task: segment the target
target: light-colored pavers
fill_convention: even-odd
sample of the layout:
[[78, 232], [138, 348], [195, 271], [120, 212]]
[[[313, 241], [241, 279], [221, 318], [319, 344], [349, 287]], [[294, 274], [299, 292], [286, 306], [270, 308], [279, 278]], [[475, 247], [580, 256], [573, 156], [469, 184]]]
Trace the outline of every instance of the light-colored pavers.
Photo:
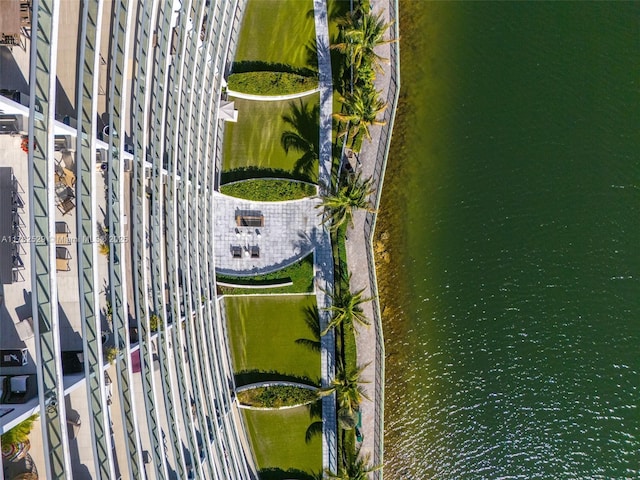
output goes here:
[[[277, 270], [302, 258], [312, 251], [316, 244], [319, 218], [317, 206], [320, 200], [314, 198], [307, 198], [299, 200], [280, 202], [255, 202], [226, 196], [216, 192], [214, 197], [216, 214], [214, 239], [215, 245], [216, 270], [221, 273], [236, 275], [253, 275]], [[238, 226], [237, 216], [263, 217], [263, 226]], [[240, 257], [234, 257], [234, 251], [240, 251]]]

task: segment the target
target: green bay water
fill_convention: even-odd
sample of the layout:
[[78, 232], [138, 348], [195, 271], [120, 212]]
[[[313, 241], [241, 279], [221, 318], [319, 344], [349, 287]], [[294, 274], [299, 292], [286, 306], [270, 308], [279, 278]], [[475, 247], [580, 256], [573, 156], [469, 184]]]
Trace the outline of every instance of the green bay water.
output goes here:
[[640, 7], [639, 3], [566, 2], [430, 2], [401, 0], [402, 91], [377, 232], [392, 261], [378, 261], [387, 354], [385, 449], [385, 479], [640, 479], [640, 68]]

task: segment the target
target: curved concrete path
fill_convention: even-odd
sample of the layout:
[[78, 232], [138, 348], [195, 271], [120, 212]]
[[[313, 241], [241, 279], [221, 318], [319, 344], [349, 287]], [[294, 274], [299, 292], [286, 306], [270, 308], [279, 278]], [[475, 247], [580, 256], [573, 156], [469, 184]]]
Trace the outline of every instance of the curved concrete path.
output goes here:
[[295, 99], [300, 98], [314, 94], [320, 91], [320, 87], [318, 87], [313, 89], [305, 91], [292, 94], [284, 95], [259, 95], [243, 93], [227, 89], [227, 94], [232, 97], [237, 98], [249, 100], [262, 101], [278, 101]]

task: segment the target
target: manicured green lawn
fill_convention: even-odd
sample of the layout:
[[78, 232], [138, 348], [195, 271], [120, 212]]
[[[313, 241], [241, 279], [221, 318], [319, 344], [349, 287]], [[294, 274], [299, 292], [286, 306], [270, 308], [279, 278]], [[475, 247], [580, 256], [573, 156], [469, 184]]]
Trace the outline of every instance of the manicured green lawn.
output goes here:
[[[278, 468], [282, 470], [296, 469], [307, 473], [318, 472], [322, 470], [322, 450], [321, 435], [313, 435], [307, 444], [305, 440], [305, 435], [308, 427], [314, 422], [319, 421], [317, 418], [311, 419], [308, 408], [303, 406], [279, 411], [255, 411], [243, 409], [244, 420], [252, 443], [257, 465], [260, 470], [271, 468]], [[287, 476], [280, 478], [300, 478], [295, 475]]]
[[[246, 296], [226, 297], [225, 302], [232, 357], [235, 372], [258, 370], [264, 372], [275, 371], [283, 377], [289, 376], [301, 378], [305, 377], [315, 382], [319, 379], [321, 367], [320, 353], [295, 342], [299, 338], [314, 339], [313, 335], [305, 320], [316, 305], [316, 297], [311, 295], [264, 296]], [[264, 380], [258, 376], [247, 381], [238, 382], [241, 384]]]
[[[295, 163], [303, 154], [292, 150], [287, 154], [281, 144], [282, 133], [286, 130], [294, 130], [291, 126], [283, 121], [283, 116], [289, 114], [292, 102], [300, 102], [300, 100], [267, 102], [250, 100], [234, 99], [238, 113], [238, 122], [225, 124], [223, 167], [224, 171], [253, 166], [268, 169], [281, 169], [292, 172]], [[310, 108], [319, 103], [319, 93], [302, 98], [302, 102]]]
[[313, 15], [306, 15], [309, 11], [313, 12], [313, 0], [249, 0], [247, 5], [236, 52], [235, 61], [257, 61], [291, 64], [295, 66], [304, 67], [308, 66], [307, 55], [307, 46], [311, 44], [315, 45], [315, 29]]

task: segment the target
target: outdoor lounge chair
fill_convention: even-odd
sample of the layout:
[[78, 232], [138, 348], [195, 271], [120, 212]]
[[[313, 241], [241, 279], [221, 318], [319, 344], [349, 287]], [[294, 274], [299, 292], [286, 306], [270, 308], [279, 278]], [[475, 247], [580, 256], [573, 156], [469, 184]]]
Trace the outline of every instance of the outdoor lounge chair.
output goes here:
[[58, 205], [58, 208], [60, 212], [64, 215], [65, 215], [75, 208], [75, 204], [71, 198], [66, 198], [63, 202]]
[[69, 237], [69, 230], [68, 225], [64, 222], [56, 222], [55, 226], [56, 234], [56, 245], [68, 245], [71, 243]]
[[66, 247], [56, 247], [56, 271], [70, 271], [70, 266], [69, 261], [71, 257]]

